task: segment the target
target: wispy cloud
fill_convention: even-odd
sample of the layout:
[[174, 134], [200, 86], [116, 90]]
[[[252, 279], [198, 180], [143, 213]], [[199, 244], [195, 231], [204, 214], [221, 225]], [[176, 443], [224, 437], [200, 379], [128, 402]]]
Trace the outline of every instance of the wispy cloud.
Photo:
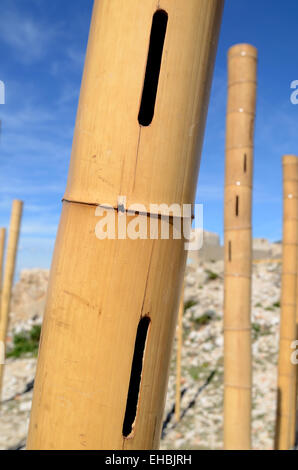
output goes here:
[[26, 64], [30, 64], [35, 61], [45, 58], [47, 52], [52, 42], [58, 38], [61, 34], [62, 28], [58, 25], [52, 25], [46, 24], [43, 20], [39, 19], [38, 21], [23, 10], [22, 13], [16, 10], [11, 2], [5, 2], [1, 5], [0, 28], [0, 39], [9, 46], [13, 54], [16, 55], [18, 60]]
[[33, 236], [37, 234], [42, 235], [49, 237], [55, 237], [57, 229], [57, 222], [55, 223], [49, 223], [47, 219], [39, 219], [39, 220], [32, 222], [25, 222], [22, 226], [22, 234], [25, 235], [29, 235]]
[[52, 251], [61, 210], [61, 201], [65, 189], [76, 111], [92, 6], [92, 0], [74, 0], [70, 3], [57, 0], [1, 0], [0, 33], [0, 48], [2, 55], [1, 78], [6, 84], [6, 105], [0, 107], [0, 119], [2, 123], [2, 131], [0, 141], [0, 226], [8, 227], [11, 213], [12, 199], [21, 199], [25, 202], [21, 229], [20, 250], [18, 262], [18, 270], [26, 267], [49, 267]]

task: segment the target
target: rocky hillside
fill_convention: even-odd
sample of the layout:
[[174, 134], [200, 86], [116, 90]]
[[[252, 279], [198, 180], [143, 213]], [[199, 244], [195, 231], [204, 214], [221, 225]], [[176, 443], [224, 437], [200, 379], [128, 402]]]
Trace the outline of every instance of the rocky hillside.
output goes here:
[[[222, 315], [223, 293], [223, 261], [199, 263], [195, 266], [188, 266], [185, 279], [185, 296], [186, 308], [183, 322], [184, 336], [182, 363], [182, 419], [177, 425], [171, 412], [175, 398], [175, 345], [172, 358], [171, 369], [165, 414], [165, 423], [161, 449], [222, 449], [223, 405], [223, 330]], [[254, 264], [253, 273], [253, 295], [252, 302], [254, 379], [253, 400], [253, 445], [255, 449], [272, 449], [275, 419], [276, 393], [276, 372], [279, 326], [280, 273], [281, 269], [279, 262]], [[9, 358], [5, 373], [3, 395], [3, 402], [0, 412], [0, 449], [23, 447], [26, 438], [32, 395], [32, 381], [35, 375], [36, 359], [33, 352], [26, 354], [30, 357]], [[11, 317], [8, 340], [8, 348], [12, 349], [15, 335], [30, 330], [42, 321], [48, 278], [48, 272], [40, 270], [31, 270], [22, 272], [20, 280], [14, 288]]]
[[[184, 344], [182, 356], [182, 389], [186, 389], [182, 401], [182, 414], [185, 409], [185, 415], [176, 426], [174, 416], [165, 430], [162, 449], [222, 449], [223, 441], [223, 261], [213, 263], [207, 262], [195, 268], [188, 268], [185, 281], [185, 300], [187, 308], [184, 317]], [[280, 264], [274, 262], [253, 265], [252, 319], [253, 351], [253, 411], [252, 434], [254, 449], [273, 449], [276, 406], [277, 363], [280, 310], [279, 306], [280, 292]], [[175, 399], [175, 350], [174, 352], [166, 408], [168, 413]]]

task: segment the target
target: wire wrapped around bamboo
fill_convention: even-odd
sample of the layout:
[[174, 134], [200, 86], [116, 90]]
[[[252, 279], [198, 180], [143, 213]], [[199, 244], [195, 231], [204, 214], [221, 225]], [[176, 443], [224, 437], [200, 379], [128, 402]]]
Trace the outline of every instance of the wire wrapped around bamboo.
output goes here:
[[228, 56], [228, 94], [227, 117], [225, 193], [225, 215], [224, 219], [225, 233], [224, 245], [225, 267], [224, 294], [224, 448], [234, 450], [251, 448], [251, 391], [252, 383], [251, 360], [251, 277], [252, 255], [252, 235], [251, 218], [254, 130], [256, 99], [257, 50], [253, 46], [246, 44], [240, 44], [230, 48]]
[[292, 448], [295, 442], [296, 385], [296, 366], [291, 360], [291, 356], [293, 352], [292, 345], [296, 338], [296, 318], [297, 274], [298, 212], [298, 161], [297, 157], [290, 155], [285, 155], [283, 159], [283, 234], [282, 276], [281, 315], [280, 331], [278, 377], [277, 412], [276, 439], [276, 449], [281, 450], [286, 450]]
[[[5, 350], [5, 346], [8, 322], [11, 297], [11, 292], [13, 283], [18, 245], [23, 206], [23, 202], [18, 200], [13, 201], [10, 224], [5, 266], [1, 299], [0, 335], [0, 341], [4, 346], [4, 352]], [[0, 394], [2, 389], [3, 374], [4, 370], [4, 365], [0, 363]]]
[[[175, 329], [186, 256], [183, 239], [173, 239], [172, 223], [182, 215], [174, 211], [170, 224], [169, 240], [154, 239], [98, 240], [94, 234], [96, 206], [110, 206], [111, 215], [118, 215], [118, 196], [126, 196], [127, 206], [132, 203], [145, 205], [145, 214], [140, 215], [143, 224], [150, 215], [156, 215], [160, 229], [162, 207], [153, 212], [151, 204], [193, 203], [194, 199], [210, 84], [223, 4], [222, 0], [145, 0], [95, 0], [75, 132], [69, 175], [51, 270], [45, 318], [43, 326], [28, 441], [28, 449], [152, 449], [159, 445], [171, 350]], [[149, 104], [154, 116], [143, 116], [143, 95], [152, 92], [152, 87], [146, 83], [151, 45], [156, 40], [153, 26], [159, 22], [157, 46], [164, 30], [164, 43], [155, 106], [151, 98]], [[140, 330], [143, 337], [137, 384], [131, 387], [136, 370], [134, 361]], [[127, 225], [133, 218], [127, 213]]]

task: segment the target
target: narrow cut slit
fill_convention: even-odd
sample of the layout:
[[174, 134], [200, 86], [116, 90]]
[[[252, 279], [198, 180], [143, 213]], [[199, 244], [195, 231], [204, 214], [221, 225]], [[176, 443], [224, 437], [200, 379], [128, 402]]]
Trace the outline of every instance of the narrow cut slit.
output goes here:
[[138, 119], [140, 125], [145, 127], [150, 125], [153, 119], [154, 115], [157, 94], [162, 58], [165, 38], [168, 20], [168, 14], [163, 10], [157, 10], [153, 17], [147, 63], [142, 96]]
[[141, 319], [139, 323], [136, 336], [134, 353], [131, 371], [130, 381], [128, 393], [122, 433], [124, 437], [128, 437], [132, 433], [134, 424], [136, 418], [142, 374], [143, 364], [143, 359], [150, 322], [150, 318], [146, 316]]
[[240, 216], [239, 215], [239, 196], [236, 196], [236, 207], [235, 211], [236, 213], [236, 217]]

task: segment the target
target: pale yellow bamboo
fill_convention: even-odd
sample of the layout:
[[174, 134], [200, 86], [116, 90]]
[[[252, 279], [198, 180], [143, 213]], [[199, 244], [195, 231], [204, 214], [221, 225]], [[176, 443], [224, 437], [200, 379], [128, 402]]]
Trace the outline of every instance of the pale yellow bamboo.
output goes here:
[[[296, 372], [295, 387], [296, 391], [295, 392], [296, 397], [294, 414], [295, 418], [293, 421], [292, 426], [292, 441], [295, 446], [296, 442], [296, 437], [298, 434], [298, 366], [296, 363], [295, 366]], [[297, 274], [296, 295], [296, 341], [298, 341], [298, 244], [297, 246]], [[298, 236], [298, 226], [297, 228], [297, 238]], [[297, 350], [298, 346], [296, 346], [296, 352]], [[297, 224], [298, 222], [298, 216], [297, 218]], [[297, 244], [298, 242], [298, 237], [297, 239]], [[292, 351], [294, 352], [294, 348]]]
[[182, 354], [183, 332], [183, 324], [184, 302], [184, 290], [183, 288], [181, 295], [179, 311], [178, 315], [177, 336], [177, 345], [176, 368], [176, 391], [175, 410], [175, 414], [176, 422], [180, 422], [181, 408], [181, 358]]
[[[151, 0], [95, 0], [77, 119], [69, 176], [51, 271], [45, 317], [42, 333], [27, 447], [33, 449], [151, 449], [159, 446], [172, 343], [174, 336], [186, 257], [183, 240], [174, 240], [171, 219], [169, 240], [154, 239], [98, 240], [95, 236], [95, 205], [110, 206], [109, 213], [111, 217], [117, 216], [118, 196], [125, 196], [127, 204], [143, 204], [145, 214], [140, 215], [140, 224], [147, 222], [148, 215], [165, 213], [162, 207], [152, 209], [151, 204], [193, 203], [199, 166], [198, 149], [200, 155], [213, 64], [223, 4], [221, 0], [162, 0], [158, 2]], [[168, 19], [153, 120], [149, 126], [140, 125], [138, 121], [153, 16], [158, 8], [167, 12]], [[124, 431], [136, 337], [140, 320], [146, 317], [151, 320], [142, 359], [141, 380], [135, 411], [128, 415], [134, 419], [130, 434]], [[124, 227], [132, 222], [133, 217], [127, 214], [127, 220]], [[182, 215], [174, 209], [175, 221]], [[162, 222], [157, 217], [159, 228]]]
[[298, 161], [297, 157], [291, 155], [283, 156], [283, 181], [284, 185], [283, 194], [283, 205], [284, 209], [283, 222], [283, 247], [281, 313], [279, 353], [278, 376], [277, 416], [276, 433], [276, 449], [281, 450], [286, 450], [292, 448], [294, 444], [294, 433], [296, 405], [296, 366], [292, 363], [291, 358], [293, 351], [291, 346], [296, 337], [296, 313], [297, 279], [297, 256], [298, 228], [297, 222], [298, 218]]
[[228, 56], [228, 66], [229, 70], [227, 120], [226, 156], [225, 195], [225, 239], [224, 243], [225, 265], [224, 294], [224, 447], [228, 450], [243, 450], [251, 448], [251, 394], [252, 382], [251, 359], [251, 290], [252, 244], [251, 213], [252, 193], [253, 154], [256, 95], [257, 51], [253, 46], [246, 44], [240, 44], [230, 48]]
[[[298, 436], [298, 364], [295, 365], [296, 373], [296, 386], [295, 384], [296, 390], [296, 400], [295, 419], [295, 423], [293, 424], [294, 440], [295, 444], [297, 443], [296, 436]], [[298, 341], [298, 247], [297, 249], [297, 275], [296, 296], [296, 341]], [[296, 352], [298, 347], [296, 344]]]
[[0, 228], [0, 319], [1, 317], [1, 303], [2, 287], [3, 267], [4, 257], [5, 241], [6, 233], [6, 229], [4, 228]]
[[[5, 241], [6, 233], [6, 229], [1, 227], [0, 232], [0, 322], [1, 320], [1, 306], [2, 286], [3, 266], [4, 259]], [[3, 363], [5, 360], [5, 351], [4, 344], [0, 344], [0, 363]], [[0, 401], [1, 399], [1, 386], [0, 388]]]
[[[20, 228], [23, 206], [23, 202], [18, 200], [13, 201], [12, 209], [9, 232], [8, 245], [7, 244], [6, 259], [4, 273], [2, 294], [1, 299], [0, 335], [0, 342], [4, 347], [5, 352], [5, 346], [9, 314], [12, 287], [15, 269], [15, 265], [17, 252]], [[4, 364], [0, 364], [0, 393], [1, 395], [4, 368]]]

